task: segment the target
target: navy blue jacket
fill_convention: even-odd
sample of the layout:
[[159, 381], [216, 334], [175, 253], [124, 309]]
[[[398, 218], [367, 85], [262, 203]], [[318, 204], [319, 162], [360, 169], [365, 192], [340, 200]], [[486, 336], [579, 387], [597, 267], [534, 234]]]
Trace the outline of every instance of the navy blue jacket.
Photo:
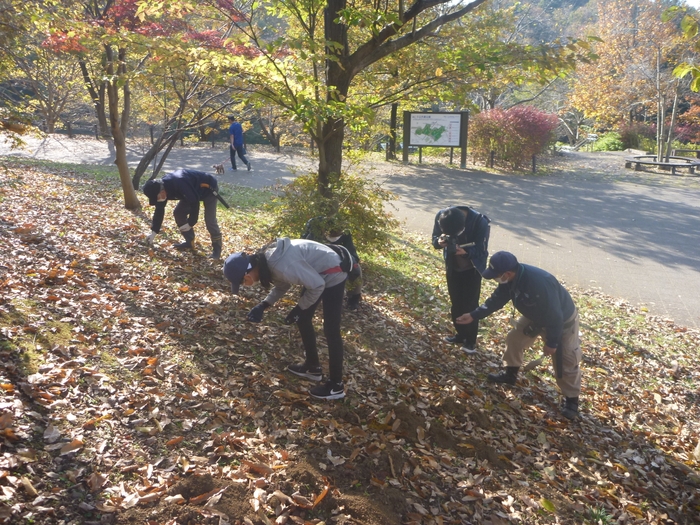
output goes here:
[[190, 206], [190, 214], [187, 221], [192, 227], [198, 222], [199, 210], [199, 202], [210, 194], [212, 190], [218, 190], [218, 180], [212, 175], [194, 170], [183, 169], [175, 171], [166, 175], [162, 178], [163, 185], [167, 195], [166, 201], [156, 203], [151, 228], [156, 233], [160, 232], [167, 202], [171, 200], [186, 201]]
[[476, 320], [484, 318], [492, 313], [501, 309], [512, 299], [515, 308], [525, 317], [529, 319], [537, 326], [546, 330], [546, 346], [556, 348], [560, 343], [564, 322], [574, 314], [575, 306], [569, 293], [552, 274], [531, 265], [519, 264], [516, 278], [508, 283], [500, 284], [485, 303], [471, 313], [472, 317]]
[[[464, 232], [456, 239], [459, 244], [475, 243], [474, 247], [468, 247], [464, 248], [468, 255], [454, 256], [469, 258], [474, 266], [480, 274], [485, 270], [488, 256], [488, 242], [490, 234], [490, 219], [484, 215], [466, 206], [457, 206], [457, 208], [466, 213]], [[440, 214], [446, 210], [442, 209], [436, 214], [432, 236], [433, 246], [437, 249], [443, 249], [443, 256], [448, 265], [446, 249], [439, 245], [439, 237], [443, 234], [438, 221]]]

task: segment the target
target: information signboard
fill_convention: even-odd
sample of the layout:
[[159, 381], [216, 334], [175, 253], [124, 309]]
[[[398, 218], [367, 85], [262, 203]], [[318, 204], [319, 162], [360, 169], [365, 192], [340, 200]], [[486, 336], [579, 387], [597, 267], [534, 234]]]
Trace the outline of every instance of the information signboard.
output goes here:
[[460, 138], [462, 113], [410, 113], [410, 131], [409, 146], [424, 146], [457, 147], [461, 147]]

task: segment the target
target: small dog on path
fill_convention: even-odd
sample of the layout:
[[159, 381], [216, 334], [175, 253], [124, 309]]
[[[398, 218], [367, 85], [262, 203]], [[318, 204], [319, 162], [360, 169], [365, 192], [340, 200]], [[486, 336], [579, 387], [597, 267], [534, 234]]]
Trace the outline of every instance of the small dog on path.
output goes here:
[[224, 174], [225, 170], [223, 164], [215, 164], [211, 167], [214, 168], [217, 175]]

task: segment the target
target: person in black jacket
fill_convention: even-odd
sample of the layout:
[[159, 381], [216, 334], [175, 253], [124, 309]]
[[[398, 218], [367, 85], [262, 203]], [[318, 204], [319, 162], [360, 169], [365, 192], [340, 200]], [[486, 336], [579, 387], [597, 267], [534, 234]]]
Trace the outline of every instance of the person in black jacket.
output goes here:
[[479, 305], [481, 286], [481, 273], [485, 269], [488, 256], [488, 243], [490, 232], [490, 219], [467, 206], [453, 206], [439, 211], [436, 216], [431, 240], [435, 249], [442, 249], [446, 267], [446, 278], [449, 296], [451, 301], [451, 317], [457, 334], [445, 337], [445, 341], [461, 345], [463, 351], [470, 354], [475, 353], [478, 330], [478, 321], [468, 325], [455, 323], [455, 320], [461, 315], [474, 309]]
[[173, 211], [175, 221], [185, 241], [174, 246], [179, 250], [190, 250], [194, 248], [195, 233], [193, 228], [199, 220], [200, 201], [204, 201], [205, 215], [205, 224], [210, 235], [213, 250], [210, 257], [220, 260], [222, 248], [222, 236], [216, 217], [218, 182], [214, 176], [200, 171], [181, 169], [168, 174], [161, 179], [148, 180], [143, 188], [143, 192], [149, 199], [149, 204], [155, 206], [151, 229], [147, 242], [152, 244], [156, 235], [161, 228], [167, 201], [172, 200], [179, 201]]
[[357, 310], [360, 304], [361, 298], [363, 280], [359, 257], [350, 232], [343, 229], [341, 224], [332, 218], [328, 218], [321, 216], [317, 216], [308, 220], [301, 238], [303, 239], [312, 240], [326, 244], [330, 244], [339, 245], [345, 247], [351, 255], [353, 264], [347, 280], [346, 288], [345, 288], [347, 299], [346, 308], [351, 311]]
[[521, 315], [506, 337], [506, 348], [503, 358], [506, 364], [505, 370], [498, 374], [488, 374], [488, 381], [515, 385], [525, 350], [541, 336], [544, 342], [543, 353], [548, 356], [552, 356], [556, 380], [565, 398], [561, 413], [570, 420], [578, 416], [579, 398], [581, 387], [581, 350], [579, 340], [579, 319], [578, 312], [570, 295], [554, 276], [543, 270], [526, 264], [520, 264], [515, 256], [509, 252], [499, 251], [491, 257], [488, 268], [483, 272], [483, 277], [496, 280], [499, 285], [485, 303], [476, 309], [459, 317], [456, 322], [468, 325], [501, 309], [510, 301]]

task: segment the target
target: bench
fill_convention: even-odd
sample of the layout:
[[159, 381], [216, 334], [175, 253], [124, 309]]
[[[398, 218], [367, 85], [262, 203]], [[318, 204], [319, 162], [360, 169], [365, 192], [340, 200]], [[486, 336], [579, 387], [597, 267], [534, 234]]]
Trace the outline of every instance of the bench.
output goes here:
[[655, 155], [639, 155], [637, 156], [625, 158], [625, 168], [634, 168], [635, 171], [640, 171], [643, 166], [651, 166], [659, 168], [663, 170], [670, 170], [672, 175], [677, 175], [676, 170], [686, 168], [690, 174], [695, 174], [695, 169], [700, 165], [700, 161], [692, 158], [676, 156], [669, 157], [669, 161], [657, 161]]
[[677, 155], [691, 154], [696, 156], [695, 157], [700, 160], [700, 150], [696, 149], [673, 149], [672, 151], [672, 155], [676, 156]]

